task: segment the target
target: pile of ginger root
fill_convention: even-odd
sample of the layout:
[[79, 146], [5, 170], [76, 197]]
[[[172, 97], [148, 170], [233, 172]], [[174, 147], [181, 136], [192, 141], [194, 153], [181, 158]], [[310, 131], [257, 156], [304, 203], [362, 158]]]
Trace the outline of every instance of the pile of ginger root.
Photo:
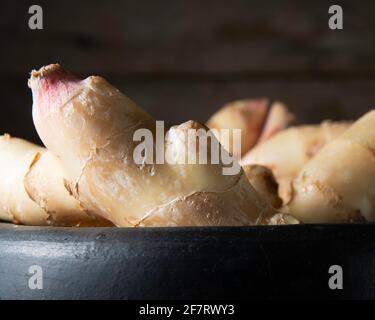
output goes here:
[[[78, 227], [151, 227], [272, 225], [310, 223], [341, 223], [375, 221], [375, 111], [370, 111], [355, 122], [336, 122], [326, 121], [316, 125], [292, 125], [296, 118], [284, 104], [278, 101], [271, 103], [266, 99], [251, 99], [234, 101], [219, 109], [204, 125], [191, 120], [168, 129], [163, 146], [165, 155], [176, 160], [174, 163], [152, 162], [137, 163], [132, 156], [139, 143], [133, 136], [140, 128], [156, 133], [156, 120], [102, 77], [92, 76], [82, 80], [67, 72], [59, 64], [51, 64], [31, 72], [28, 84], [32, 91], [33, 101], [32, 114], [35, 127], [45, 147], [5, 134], [0, 137], [0, 220], [24, 225]], [[212, 136], [225, 154], [241, 165], [239, 172], [229, 175], [222, 174], [227, 162], [192, 163], [185, 161], [190, 155], [191, 129], [207, 132], [229, 129], [229, 139], [221, 141], [221, 136]], [[236, 143], [234, 129], [240, 129], [240, 140]], [[207, 159], [213, 158], [213, 151], [207, 147]], [[199, 141], [199, 134], [195, 133], [194, 141]]]

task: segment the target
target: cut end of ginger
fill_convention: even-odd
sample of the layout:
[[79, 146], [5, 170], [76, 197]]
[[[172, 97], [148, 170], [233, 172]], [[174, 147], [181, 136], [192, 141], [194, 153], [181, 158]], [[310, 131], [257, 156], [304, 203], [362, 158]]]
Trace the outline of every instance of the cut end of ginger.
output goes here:
[[79, 89], [81, 81], [77, 78], [64, 70], [59, 64], [51, 64], [41, 68], [38, 70], [32, 70], [28, 85], [32, 90], [34, 105], [39, 107], [36, 110], [34, 107], [34, 114], [39, 115], [44, 115], [49, 111], [62, 105]]
[[39, 70], [32, 70], [31, 73], [31, 79], [40, 78], [44, 78], [53, 76], [59, 74], [67, 74], [67, 72], [58, 64], [51, 64], [49, 65], [41, 67]]

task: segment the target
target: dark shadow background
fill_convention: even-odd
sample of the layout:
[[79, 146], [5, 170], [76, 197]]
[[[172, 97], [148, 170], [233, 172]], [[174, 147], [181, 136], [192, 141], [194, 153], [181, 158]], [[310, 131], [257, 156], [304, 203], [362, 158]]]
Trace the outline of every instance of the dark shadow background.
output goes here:
[[[93, 74], [102, 75], [151, 113], [158, 119], [165, 119], [170, 125], [192, 119], [205, 121], [210, 114], [226, 102], [235, 99], [249, 97], [268, 97], [285, 101], [303, 122], [317, 122], [325, 118], [348, 119], [360, 116], [375, 105], [375, 1], [368, 1], [265, 1], [226, 0], [190, 1], [171, 0], [105, 1], [19, 1], [2, 0], [0, 6], [0, 69], [1, 73], [0, 90], [0, 131], [38, 141], [31, 117], [31, 95], [27, 86], [28, 75], [31, 70], [50, 63], [59, 62], [67, 69], [84, 77]], [[328, 7], [333, 4], [341, 4], [344, 10], [344, 30], [331, 31], [328, 27]], [[28, 7], [33, 4], [41, 5], [44, 11], [44, 30], [30, 30], [28, 26]]]

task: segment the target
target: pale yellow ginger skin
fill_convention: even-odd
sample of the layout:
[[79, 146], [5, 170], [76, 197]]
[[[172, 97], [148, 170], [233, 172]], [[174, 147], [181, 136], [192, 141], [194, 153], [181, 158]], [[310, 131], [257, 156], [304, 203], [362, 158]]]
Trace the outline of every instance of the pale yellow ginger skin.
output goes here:
[[346, 131], [339, 137], [327, 145], [312, 159], [303, 167], [293, 185], [293, 198], [289, 205], [290, 212], [297, 218], [305, 223], [339, 223], [368, 221], [375, 222], [375, 111], [371, 111], [358, 120]]
[[242, 158], [240, 162], [242, 166], [254, 164], [262, 165], [272, 170], [279, 185], [279, 193], [285, 205], [289, 203], [293, 196], [292, 182], [297, 176], [302, 167], [312, 158], [315, 156], [322, 147], [342, 134], [351, 124], [345, 122], [339, 123], [326, 121], [319, 125], [311, 125], [291, 127], [276, 134], [266, 141], [261, 143], [255, 147]]
[[0, 200], [0, 220], [29, 225], [76, 226], [98, 226], [111, 225], [106, 221], [98, 217], [91, 217], [80, 207], [78, 202], [68, 193], [64, 186], [62, 169], [58, 160], [49, 152], [45, 149], [22, 139], [10, 137], [10, 135], [2, 135], [0, 139], [0, 191], [1, 195]]
[[285, 104], [279, 101], [272, 102], [272, 104], [265, 123], [260, 136], [256, 143], [258, 144], [269, 139], [274, 135], [279, 132], [287, 128], [290, 124], [294, 122], [296, 116], [290, 112]]
[[[222, 175], [223, 164], [180, 164], [176, 165], [160, 164], [136, 164], [133, 159], [133, 150], [140, 143], [132, 139], [136, 129], [147, 128], [154, 131], [155, 121], [146, 113], [118, 90], [100, 77], [93, 76], [81, 81], [70, 81], [59, 65], [50, 65], [32, 73], [29, 84], [33, 92], [33, 117], [38, 133], [49, 150], [61, 159], [71, 191], [85, 209], [96, 213], [120, 226], [236, 226], [266, 223], [275, 212], [266, 202], [261, 199], [249, 183], [243, 171], [235, 175]], [[179, 126], [171, 128], [166, 137], [166, 155], [179, 155], [186, 145], [182, 138], [190, 128], [208, 129], [201, 125], [190, 121]]]
[[[258, 143], [265, 141], [278, 132], [285, 129], [294, 121], [295, 117], [282, 102], [278, 101], [273, 102], [269, 107], [268, 99], [245, 99], [231, 102], [225, 105], [210, 117], [206, 125], [211, 129], [218, 130], [214, 132], [219, 140], [226, 150], [233, 154], [236, 159], [239, 159], [250, 150]], [[241, 149], [237, 151], [234, 147], [234, 142], [237, 137], [233, 133], [235, 128], [241, 130], [241, 141], [237, 143], [240, 145]], [[229, 140], [219, 134], [221, 129], [229, 129]]]
[[[217, 134], [217, 137], [226, 150], [232, 154], [238, 159], [255, 145], [261, 133], [261, 131], [267, 116], [268, 106], [268, 100], [264, 99], [245, 99], [231, 102], [225, 105], [210, 117], [206, 125], [211, 129], [215, 129], [214, 133], [220, 133], [220, 130], [225, 129], [229, 129], [229, 139], [227, 140]], [[233, 135], [233, 129], [237, 129], [241, 130], [241, 142], [237, 141], [241, 149], [237, 150], [234, 148], [233, 141], [237, 137]]]
[[8, 135], [0, 136], [0, 198], [0, 220], [31, 225], [41, 225], [46, 224], [47, 217], [47, 213], [34, 202], [28, 195], [24, 187], [23, 180], [28, 171], [31, 164], [43, 149], [23, 140], [15, 140]]

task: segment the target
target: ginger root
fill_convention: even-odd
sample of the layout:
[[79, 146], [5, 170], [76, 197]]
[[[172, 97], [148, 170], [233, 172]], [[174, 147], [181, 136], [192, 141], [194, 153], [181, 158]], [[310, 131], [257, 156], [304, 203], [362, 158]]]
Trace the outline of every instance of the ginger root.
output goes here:
[[258, 145], [245, 155], [240, 162], [242, 166], [257, 164], [270, 168], [279, 184], [279, 194], [285, 204], [289, 203], [293, 195], [292, 182], [297, 176], [303, 165], [316, 155], [322, 147], [336, 138], [346, 130], [350, 124], [345, 122], [339, 123], [326, 121], [319, 125], [309, 125], [289, 128], [279, 132], [266, 141]]
[[282, 213], [278, 213], [274, 215], [268, 220], [268, 225], [290, 225], [301, 224], [301, 222], [293, 216], [289, 214]]
[[317, 155], [304, 165], [293, 185], [293, 198], [289, 205], [290, 212], [305, 223], [334, 223], [366, 221], [375, 222], [375, 111], [373, 110], [359, 119], [346, 131], [333, 141], [325, 146]]
[[49, 152], [45, 149], [22, 139], [11, 137], [7, 134], [0, 137], [0, 188], [0, 220], [29, 225], [76, 226], [105, 226], [111, 225], [102, 218], [89, 216], [80, 206], [74, 198], [70, 196], [63, 183], [63, 174], [58, 160]]
[[[227, 104], [214, 114], [211, 117], [207, 122], [207, 126], [211, 129], [218, 131], [213, 131], [224, 148], [228, 151], [237, 159], [239, 159], [257, 144], [268, 139], [278, 132], [285, 129], [294, 121], [295, 117], [282, 102], [276, 101], [269, 105], [268, 99], [247, 99], [232, 102]], [[234, 135], [234, 129], [241, 130], [240, 139], [241, 137], [240, 150], [234, 148], [237, 136]], [[229, 140], [224, 136], [219, 135], [222, 129], [229, 129]]]
[[243, 169], [249, 181], [261, 197], [262, 197], [275, 208], [280, 208], [282, 205], [282, 200], [278, 194], [278, 184], [271, 170], [263, 166], [259, 165], [245, 165]]
[[[34, 123], [41, 138], [50, 151], [61, 159], [71, 192], [85, 209], [96, 213], [120, 226], [237, 226], [267, 223], [275, 212], [256, 192], [247, 180], [243, 171], [233, 175], [223, 175], [222, 171], [225, 166], [222, 162], [215, 164], [140, 164], [133, 160], [133, 151], [139, 144], [132, 139], [137, 129], [149, 130], [155, 133], [155, 121], [137, 105], [101, 77], [94, 76], [79, 80], [68, 74], [58, 65], [50, 65], [32, 73], [29, 83], [33, 93], [33, 115]], [[178, 159], [187, 146], [185, 138], [191, 129], [209, 130], [196, 122], [189, 121], [179, 126], [173, 127], [167, 132], [165, 154]]]
[[275, 101], [271, 106], [264, 127], [260, 136], [258, 140], [257, 139], [257, 144], [261, 143], [269, 139], [274, 135], [279, 132], [287, 128], [290, 124], [294, 122], [295, 118], [294, 114], [291, 113], [286, 106], [286, 105], [279, 101]]
[[[240, 100], [229, 103], [225, 105], [219, 110], [211, 116], [206, 125], [211, 129], [215, 129], [219, 131], [223, 129], [229, 129], [229, 141], [218, 136], [217, 137], [220, 142], [228, 152], [234, 155], [238, 159], [255, 145], [260, 135], [267, 116], [269, 101], [265, 99], [248, 99], [246, 100]], [[234, 138], [233, 129], [240, 129], [241, 131], [240, 138], [241, 136], [240, 150], [234, 149], [233, 144]]]

